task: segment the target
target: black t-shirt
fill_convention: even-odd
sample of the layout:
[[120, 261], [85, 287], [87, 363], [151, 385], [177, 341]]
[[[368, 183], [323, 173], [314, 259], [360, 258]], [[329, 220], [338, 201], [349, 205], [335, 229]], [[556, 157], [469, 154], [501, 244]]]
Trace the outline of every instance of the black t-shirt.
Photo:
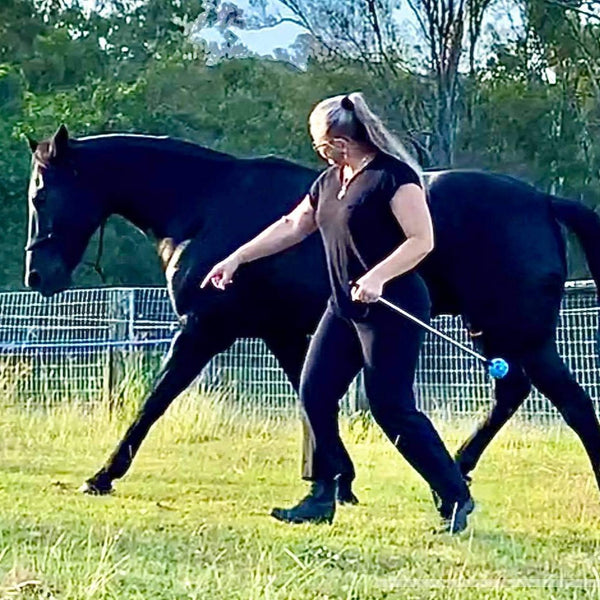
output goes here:
[[407, 239], [391, 209], [391, 200], [398, 188], [405, 184], [412, 183], [422, 186], [417, 173], [407, 164], [380, 151], [370, 163], [351, 180], [343, 197], [338, 199], [341, 186], [339, 166], [331, 166], [318, 177], [309, 190], [310, 203], [316, 211], [316, 221], [323, 239], [332, 291], [332, 300], [335, 308], [343, 315], [350, 318], [359, 317], [364, 313], [365, 306], [351, 301], [350, 282], [357, 279], [390, 254]]

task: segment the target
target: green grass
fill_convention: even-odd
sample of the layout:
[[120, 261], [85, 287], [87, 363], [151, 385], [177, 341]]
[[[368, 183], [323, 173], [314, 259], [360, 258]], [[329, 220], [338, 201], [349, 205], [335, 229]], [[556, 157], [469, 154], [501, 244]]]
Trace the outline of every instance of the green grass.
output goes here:
[[[372, 426], [345, 421], [343, 432], [358, 470], [356, 489], [362, 505], [340, 508], [333, 526], [286, 526], [267, 516], [272, 506], [293, 504], [306, 490], [299, 476], [300, 425], [294, 421], [278, 422], [230, 413], [209, 399], [188, 397], [177, 403], [151, 433], [132, 469], [111, 497], [93, 498], [76, 493], [78, 486], [103, 462], [131, 417], [69, 407], [30, 413], [0, 409], [0, 598], [55, 599], [334, 599], [375, 599], [600, 598], [600, 499], [582, 448], [568, 431], [536, 429], [514, 424], [496, 440], [476, 472], [472, 489], [478, 505], [468, 532], [456, 538], [431, 532], [437, 522], [427, 487]], [[455, 448], [471, 424], [441, 428], [450, 448]]]

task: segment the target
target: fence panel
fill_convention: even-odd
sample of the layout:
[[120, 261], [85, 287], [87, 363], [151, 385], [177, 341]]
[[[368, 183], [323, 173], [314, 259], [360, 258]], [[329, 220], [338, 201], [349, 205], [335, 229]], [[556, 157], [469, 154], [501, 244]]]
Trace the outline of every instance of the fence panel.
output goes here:
[[[84, 402], [115, 401], [133, 388], [139, 393], [149, 385], [178, 325], [164, 288], [99, 288], [70, 290], [48, 300], [29, 292], [0, 292], [0, 401], [28, 405], [49, 404], [68, 399]], [[490, 406], [493, 384], [476, 361], [440, 339], [427, 334], [417, 373], [416, 390], [420, 406], [429, 412], [448, 417], [482, 412]], [[274, 412], [295, 410], [296, 396], [274, 358], [259, 339], [243, 339], [236, 342], [231, 349], [214, 358], [201, 374], [196, 385], [223, 393], [232, 401]], [[560, 351], [581, 383], [591, 395], [599, 411], [600, 377], [597, 352], [598, 310], [593, 282], [571, 282], [567, 287], [557, 334]], [[539, 393], [533, 392], [519, 413], [524, 418], [546, 421], [558, 418], [555, 410]], [[433, 324], [464, 343], [471, 344], [459, 318], [439, 317]], [[353, 410], [362, 398], [360, 377], [352, 386], [344, 401], [345, 410]]]

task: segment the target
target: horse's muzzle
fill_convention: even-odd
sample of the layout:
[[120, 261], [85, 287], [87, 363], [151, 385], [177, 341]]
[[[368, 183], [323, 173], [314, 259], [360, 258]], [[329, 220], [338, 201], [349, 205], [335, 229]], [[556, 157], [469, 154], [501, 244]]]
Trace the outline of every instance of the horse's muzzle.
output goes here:
[[25, 275], [25, 285], [32, 290], [39, 293], [45, 297], [50, 297], [67, 289], [70, 285], [70, 275], [61, 269], [53, 270], [47, 273], [42, 270], [33, 268], [27, 271]]

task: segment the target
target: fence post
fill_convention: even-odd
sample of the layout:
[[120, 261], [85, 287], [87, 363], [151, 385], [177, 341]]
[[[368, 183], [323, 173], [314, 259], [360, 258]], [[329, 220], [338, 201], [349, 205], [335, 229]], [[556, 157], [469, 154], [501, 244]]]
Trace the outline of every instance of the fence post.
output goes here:
[[106, 377], [107, 399], [111, 408], [116, 408], [121, 403], [123, 392], [122, 386], [125, 373], [125, 361], [129, 347], [125, 342], [133, 340], [133, 324], [135, 316], [133, 312], [133, 298], [134, 290], [127, 290], [118, 289], [111, 290], [107, 304], [108, 334], [107, 370]]

